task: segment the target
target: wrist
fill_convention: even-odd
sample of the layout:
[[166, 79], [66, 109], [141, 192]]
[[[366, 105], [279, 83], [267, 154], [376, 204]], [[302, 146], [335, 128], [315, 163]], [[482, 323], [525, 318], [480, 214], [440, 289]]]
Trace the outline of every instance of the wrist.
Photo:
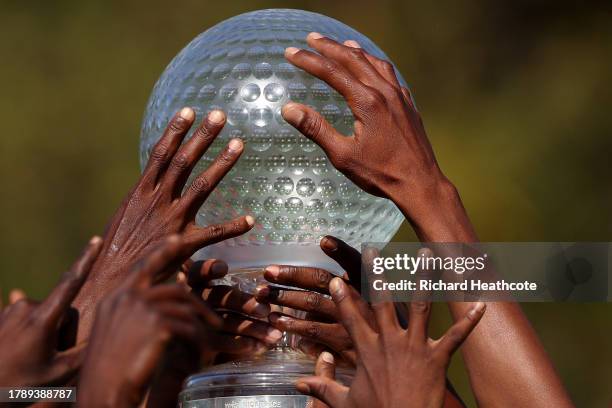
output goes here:
[[458, 191], [452, 182], [440, 172], [437, 176], [431, 177], [428, 184], [417, 186], [404, 179], [392, 192], [389, 197], [403, 213], [414, 229], [420, 240], [426, 242], [475, 242], [477, 238], [466, 211], [463, 205]]

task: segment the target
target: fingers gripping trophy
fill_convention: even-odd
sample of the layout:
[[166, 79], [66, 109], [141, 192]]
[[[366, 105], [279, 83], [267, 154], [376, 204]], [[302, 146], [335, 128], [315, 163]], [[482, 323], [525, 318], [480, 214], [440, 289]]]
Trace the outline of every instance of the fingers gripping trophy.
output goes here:
[[[225, 20], [197, 36], [171, 61], [155, 85], [147, 105], [141, 130], [140, 163], [144, 166], [166, 123], [182, 106], [192, 106], [199, 119], [216, 108], [227, 114], [227, 124], [194, 170], [194, 176], [207, 167], [231, 138], [241, 138], [245, 143], [245, 150], [237, 164], [216, 188], [197, 214], [198, 222], [203, 225], [216, 224], [246, 213], [256, 217], [256, 226], [248, 234], [205, 248], [197, 257], [221, 259], [227, 262], [231, 271], [224, 284], [238, 285], [243, 290], [253, 290], [262, 278], [264, 266], [274, 264], [305, 265], [319, 267], [342, 274], [338, 266], [321, 251], [318, 241], [329, 233], [358, 248], [362, 242], [388, 242], [400, 226], [403, 216], [391, 201], [364, 192], [333, 167], [321, 148], [283, 120], [281, 108], [290, 101], [306, 105], [313, 109], [341, 134], [352, 138], [354, 119], [353, 114], [343, 95], [316, 76], [289, 63], [284, 56], [287, 47], [309, 49], [305, 37], [311, 32], [317, 32], [339, 42], [355, 39], [368, 54], [388, 61], [387, 56], [368, 38], [339, 21], [319, 14], [299, 10], [272, 9], [250, 12]], [[292, 339], [286, 335], [281, 345], [261, 357], [214, 366], [188, 380], [180, 398], [181, 407], [306, 407], [306, 398], [295, 391], [293, 380], [313, 372], [313, 362], [292, 347]], [[401, 85], [406, 86], [404, 79], [396, 72]]]

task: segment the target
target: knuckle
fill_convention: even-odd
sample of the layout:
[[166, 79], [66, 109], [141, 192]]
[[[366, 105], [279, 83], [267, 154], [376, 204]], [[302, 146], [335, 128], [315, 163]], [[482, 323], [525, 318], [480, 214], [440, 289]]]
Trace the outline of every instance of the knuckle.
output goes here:
[[173, 157], [172, 162], [172, 166], [177, 169], [182, 170], [183, 170], [189, 167], [189, 160], [186, 154], [182, 153], [179, 153]]
[[317, 285], [321, 287], [327, 288], [331, 279], [331, 275], [326, 271], [321, 269], [316, 269], [314, 272], [314, 279]]
[[230, 153], [229, 149], [226, 148], [217, 158], [216, 161], [217, 165], [221, 167], [228, 167], [232, 165], [234, 161], [234, 154]]
[[319, 310], [321, 306], [321, 296], [315, 293], [311, 292], [310, 292], [306, 295], [305, 302], [306, 300], [306, 305], [312, 310]]
[[379, 90], [384, 96], [386, 100], [396, 101], [400, 101], [404, 98], [403, 97], [400, 91], [392, 85], [386, 83], [384, 84], [383, 84]]
[[287, 266], [283, 268], [284, 270], [284, 274], [287, 279], [292, 280], [297, 277], [300, 273], [301, 268], [300, 267], [292, 266]]
[[200, 175], [193, 181], [190, 188], [196, 193], [206, 192], [210, 190], [211, 186], [211, 185], [208, 179], [205, 175]]
[[319, 338], [321, 335], [321, 329], [318, 325], [314, 323], [310, 323], [306, 328], [306, 333], [309, 337], [314, 338]]
[[225, 227], [222, 225], [213, 225], [208, 227], [208, 234], [210, 238], [217, 238], [222, 236], [225, 235]]
[[385, 60], [380, 60], [379, 64], [380, 64], [381, 69], [390, 74], [391, 74], [395, 75], [394, 66], [389, 61]]
[[171, 121], [168, 127], [169, 132], [172, 133], [177, 133], [182, 131], [186, 128], [187, 124], [186, 120], [180, 117], [178, 117]]
[[154, 162], [157, 162], [165, 160], [167, 154], [168, 148], [165, 144], [159, 144], [155, 146], [155, 147], [151, 152], [150, 156], [150, 160]]
[[327, 73], [327, 74], [332, 76], [337, 74], [338, 72], [338, 67], [336, 63], [329, 59], [325, 59], [323, 63], [321, 65], [321, 69]]
[[305, 114], [300, 124], [300, 128], [305, 134], [313, 136], [317, 136], [321, 134], [323, 126], [321, 119], [317, 115]]
[[375, 109], [385, 104], [384, 98], [380, 92], [371, 88], [370, 90], [362, 95], [362, 104], [364, 108], [369, 109]]
[[349, 57], [350, 57], [354, 59], [360, 59], [365, 60], [365, 55], [362, 49], [358, 48], [350, 48], [348, 49]]
[[193, 134], [193, 137], [198, 139], [202, 139], [204, 141], [209, 141], [213, 136], [213, 135], [209, 130], [209, 125], [205, 125], [207, 126], [199, 126]]
[[413, 301], [410, 305], [412, 311], [416, 313], [417, 314], [424, 314], [428, 313], [430, 308], [430, 304], [428, 302], [420, 301]]
[[244, 229], [245, 224], [242, 220], [238, 220], [231, 223], [229, 229], [228, 227], [228, 232], [232, 234], [236, 234], [241, 233]]

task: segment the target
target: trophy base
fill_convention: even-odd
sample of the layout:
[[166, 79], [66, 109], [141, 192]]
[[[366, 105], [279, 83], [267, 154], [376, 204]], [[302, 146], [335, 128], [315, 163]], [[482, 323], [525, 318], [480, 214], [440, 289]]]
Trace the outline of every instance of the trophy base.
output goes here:
[[247, 269], [262, 269], [270, 265], [288, 265], [318, 267], [340, 276], [344, 273], [341, 267], [324, 253], [318, 244], [310, 243], [297, 244], [293, 243], [286, 243], [257, 245], [229, 246], [225, 241], [220, 243], [206, 247], [200, 250], [192, 257], [196, 260], [209, 259], [218, 259], [226, 261], [231, 271]]
[[[314, 375], [315, 360], [297, 349], [297, 336], [285, 332], [283, 337], [276, 347], [263, 354], [209, 367], [202, 372], [188, 378], [179, 397], [179, 408], [306, 408], [310, 398], [299, 393], [295, 388], [294, 382], [300, 378]], [[234, 263], [230, 263], [230, 271], [225, 277], [215, 281], [214, 284], [233, 286], [247, 293], [253, 293], [257, 285], [264, 282], [262, 265], [256, 263], [237, 260], [234, 253]], [[352, 377], [352, 370], [340, 368], [337, 371], [337, 379], [347, 384]], [[303, 312], [280, 307], [281, 312], [303, 318]], [[216, 248], [213, 258], [224, 259]], [[291, 259], [287, 258], [287, 262], [277, 262], [281, 263], [296, 264]], [[323, 253], [317, 246], [316, 251]]]
[[[295, 381], [302, 377], [314, 375], [314, 361], [304, 354], [298, 351], [286, 348], [271, 350], [260, 356], [213, 366], [200, 373], [188, 378], [182, 391], [179, 396], [179, 408], [307, 408], [309, 398], [299, 393], [294, 386]], [[337, 379], [347, 385], [352, 377], [352, 370], [340, 368], [337, 371]]]

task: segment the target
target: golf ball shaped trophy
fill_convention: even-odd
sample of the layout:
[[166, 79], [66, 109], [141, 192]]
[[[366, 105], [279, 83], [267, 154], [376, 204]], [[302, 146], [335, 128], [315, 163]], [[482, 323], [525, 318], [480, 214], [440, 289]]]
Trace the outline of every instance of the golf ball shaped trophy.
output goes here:
[[[289, 101], [306, 104], [318, 111], [340, 132], [349, 137], [353, 131], [354, 118], [345, 100], [325, 83], [290, 64], [284, 57], [286, 47], [308, 48], [305, 39], [308, 33], [315, 31], [337, 41], [356, 40], [370, 54], [388, 60], [385, 54], [368, 38], [337, 20], [315, 13], [297, 10], [273, 9], [250, 12], [225, 20], [196, 37], [169, 64], [155, 85], [147, 105], [141, 132], [140, 161], [143, 169], [152, 149], [172, 116], [184, 106], [190, 106], [196, 111], [198, 121], [211, 110], [220, 109], [226, 113], [228, 123], [198, 164], [191, 177], [207, 167], [231, 138], [241, 138], [245, 143], [245, 150], [237, 164], [216, 188], [197, 215], [198, 223], [205, 225], [222, 222], [244, 214], [252, 214], [256, 219], [256, 225], [249, 233], [203, 249], [196, 257], [222, 259], [228, 263], [231, 271], [225, 282], [250, 292], [261, 281], [263, 268], [272, 264], [308, 265], [339, 272], [337, 265], [319, 249], [319, 240], [326, 234], [334, 235], [357, 247], [363, 242], [389, 242], [404, 218], [392, 202], [364, 192], [333, 167], [322, 150], [283, 120], [281, 107]], [[181, 407], [251, 407], [264, 408], [305, 407], [307, 399], [295, 390], [293, 383], [299, 377], [313, 374], [313, 361], [293, 348], [293, 337], [285, 335], [281, 345], [262, 356], [215, 366], [188, 379], [179, 401]]]

